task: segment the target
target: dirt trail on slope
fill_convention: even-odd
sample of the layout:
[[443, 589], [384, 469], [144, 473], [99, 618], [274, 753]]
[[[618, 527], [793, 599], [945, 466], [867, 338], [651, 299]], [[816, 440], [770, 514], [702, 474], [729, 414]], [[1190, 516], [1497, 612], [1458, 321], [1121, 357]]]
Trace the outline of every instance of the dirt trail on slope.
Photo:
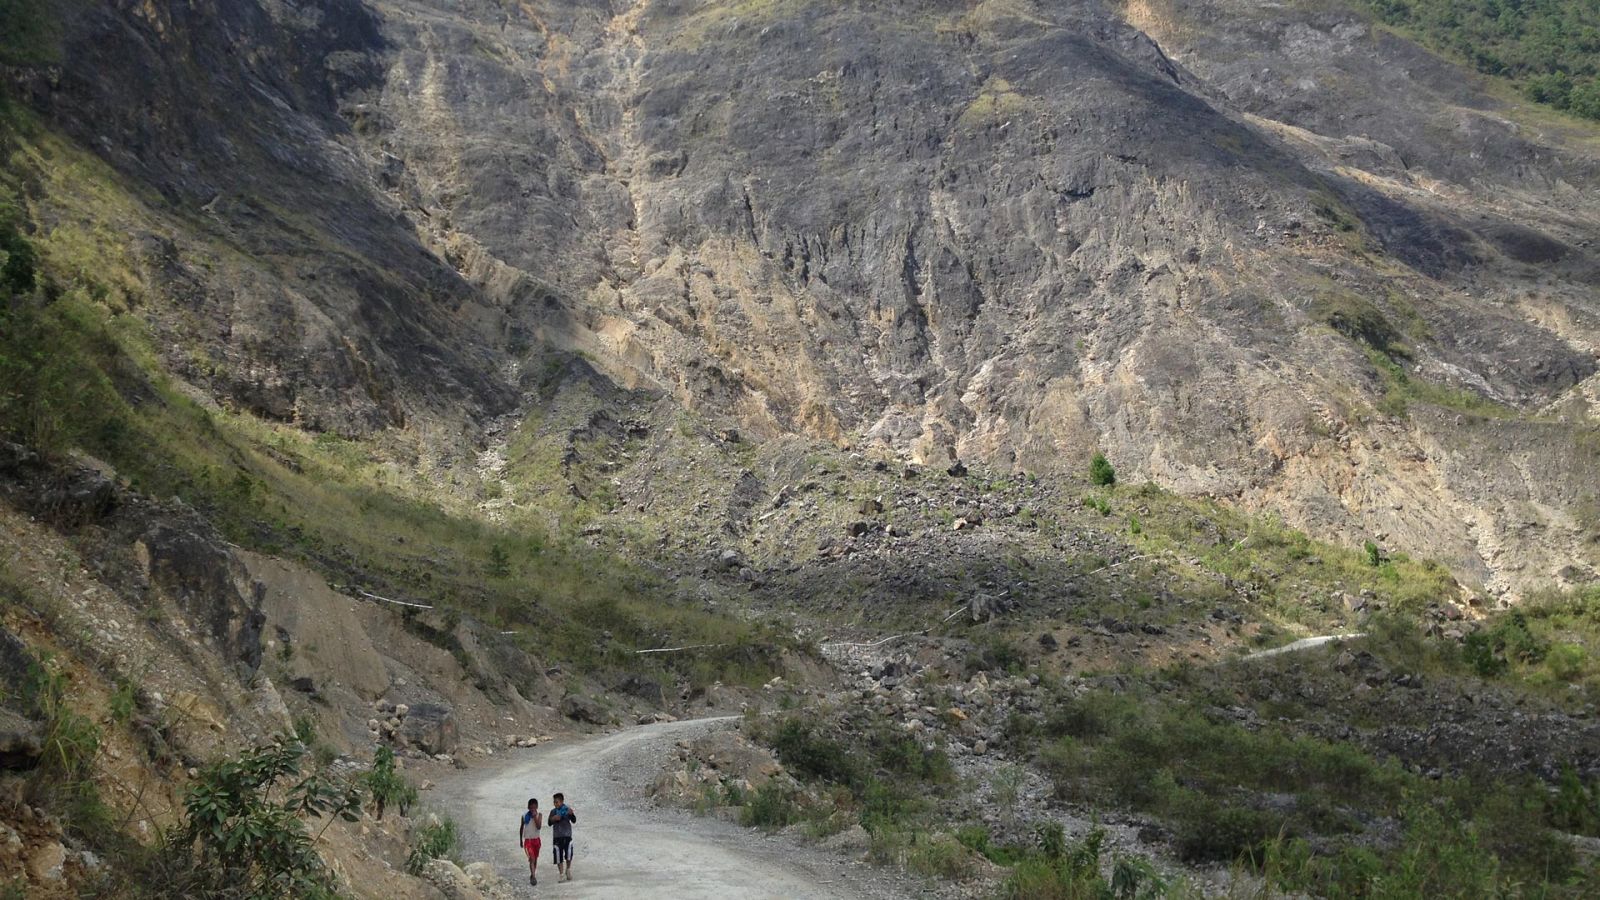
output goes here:
[[[493, 768], [463, 772], [440, 783], [438, 797], [462, 830], [465, 861], [490, 861], [520, 896], [607, 898], [671, 897], [675, 900], [726, 898], [885, 898], [907, 896], [869, 867], [803, 848], [718, 820], [650, 808], [642, 792], [675, 743], [736, 722], [736, 716], [640, 726], [609, 735], [563, 740], [522, 752]], [[516, 843], [518, 819], [529, 797], [537, 797], [546, 812], [553, 792], [562, 791], [577, 814], [574, 847], [574, 881], [559, 884], [550, 857], [550, 831], [545, 828], [539, 887], [528, 886], [526, 857]]]

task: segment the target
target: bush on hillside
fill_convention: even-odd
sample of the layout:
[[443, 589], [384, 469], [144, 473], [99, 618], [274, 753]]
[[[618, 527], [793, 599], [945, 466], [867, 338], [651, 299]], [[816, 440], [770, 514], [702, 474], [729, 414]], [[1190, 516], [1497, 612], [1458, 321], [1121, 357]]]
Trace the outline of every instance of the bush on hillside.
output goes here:
[[1102, 453], [1096, 453], [1091, 460], [1090, 469], [1090, 482], [1099, 486], [1111, 486], [1115, 484], [1116, 478], [1113, 466]]

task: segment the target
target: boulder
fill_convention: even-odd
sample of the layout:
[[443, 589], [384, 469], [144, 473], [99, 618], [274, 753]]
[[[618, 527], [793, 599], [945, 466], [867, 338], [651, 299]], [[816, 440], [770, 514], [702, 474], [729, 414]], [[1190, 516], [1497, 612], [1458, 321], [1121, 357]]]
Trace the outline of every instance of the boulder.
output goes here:
[[870, 833], [860, 824], [855, 824], [848, 828], [823, 840], [820, 845], [828, 850], [847, 855], [858, 855], [863, 854], [871, 847], [872, 841]]
[[689, 749], [692, 754], [718, 773], [725, 781], [742, 782], [758, 788], [782, 771], [778, 761], [765, 749], [754, 745], [736, 731], [719, 731], [701, 737], [692, 742]]
[[33, 768], [38, 765], [42, 752], [42, 743], [38, 725], [8, 710], [0, 710], [0, 769], [16, 770]]
[[[259, 673], [251, 693], [251, 710], [281, 732], [292, 730], [293, 724], [292, 715], [272, 681], [263, 673]], [[374, 721], [369, 730], [376, 732], [378, 727]]]
[[60, 881], [64, 878], [64, 868], [67, 856], [65, 848], [59, 843], [52, 841], [37, 847], [29, 856], [26, 867], [33, 881], [42, 883]]
[[119, 497], [113, 477], [94, 469], [85, 467], [72, 470], [68, 476], [43, 498], [52, 518], [59, 524], [73, 526], [101, 520], [115, 509]]
[[666, 700], [665, 693], [659, 681], [633, 673], [614, 684], [612, 691], [637, 698], [655, 707], [665, 706]]
[[396, 731], [396, 741], [430, 755], [447, 754], [455, 750], [459, 743], [459, 730], [450, 708], [441, 704], [429, 703], [418, 703], [411, 707]]
[[260, 666], [264, 649], [263, 631], [267, 617], [261, 608], [265, 586], [251, 577], [243, 561], [220, 539], [208, 533], [157, 523], [139, 539], [134, 550], [145, 566], [145, 576], [157, 596], [167, 598], [200, 630], [207, 633], [219, 644], [229, 661], [242, 663], [251, 674]]
[[485, 900], [484, 895], [463, 870], [452, 861], [445, 859], [434, 859], [427, 863], [421, 873], [422, 877], [435, 886], [447, 900]]
[[562, 715], [577, 722], [595, 725], [606, 725], [610, 718], [602, 707], [593, 699], [584, 695], [576, 694], [569, 694], [562, 698], [559, 709]]
[[509, 900], [513, 895], [511, 887], [495, 870], [492, 864], [480, 861], [468, 864], [463, 871], [471, 884], [488, 900]]

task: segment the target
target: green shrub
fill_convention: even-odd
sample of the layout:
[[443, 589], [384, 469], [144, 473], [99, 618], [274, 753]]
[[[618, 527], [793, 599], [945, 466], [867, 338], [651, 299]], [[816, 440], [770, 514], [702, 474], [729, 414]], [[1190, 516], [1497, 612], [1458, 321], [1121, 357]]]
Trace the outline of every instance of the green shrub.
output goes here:
[[[1039, 851], [1045, 859], [1057, 862], [1065, 860], [1067, 856], [1067, 844], [1064, 829], [1059, 822], [1047, 821], [1035, 826], [1035, 839]], [[1102, 834], [1094, 832], [1081, 848], [1085, 853], [1092, 853], [1097, 864], [1100, 843], [1104, 839]]]
[[319, 774], [303, 776], [300, 768], [308, 749], [298, 740], [280, 739], [203, 768], [185, 791], [183, 821], [169, 847], [182, 858], [191, 881], [178, 892], [202, 895], [226, 891], [253, 898], [330, 897], [334, 892], [334, 883], [304, 826], [304, 818], [357, 818], [361, 797], [354, 787]]
[[418, 797], [417, 789], [406, 781], [396, 770], [395, 754], [388, 745], [380, 745], [376, 752], [371, 770], [365, 774], [363, 780], [374, 805], [376, 818], [382, 820], [387, 806], [392, 805], [398, 808], [402, 816], [408, 815], [409, 808]]
[[990, 848], [990, 832], [987, 826], [977, 823], [958, 826], [954, 835], [957, 841], [977, 853], [987, 856]]
[[881, 770], [892, 777], [910, 779], [929, 784], [949, 784], [955, 782], [955, 770], [944, 750], [939, 746], [928, 747], [908, 735], [885, 730], [875, 733], [871, 741], [874, 759]]
[[511, 565], [509, 553], [503, 545], [497, 543], [490, 547], [487, 569], [488, 576], [495, 578], [508, 578], [511, 574]]
[[434, 859], [454, 859], [459, 850], [460, 840], [459, 831], [452, 819], [445, 818], [422, 825], [414, 831], [411, 849], [406, 860], [406, 870], [412, 874], [420, 874]]
[[758, 827], [766, 829], [779, 829], [799, 821], [800, 813], [791, 796], [774, 782], [769, 781], [748, 797], [740, 810], [740, 823], [747, 827]]
[[1165, 895], [1169, 887], [1147, 860], [1118, 856], [1111, 864], [1112, 875], [1109, 881], [1101, 874], [1101, 861], [1105, 832], [1098, 828], [1091, 830], [1081, 841], [1069, 845], [1059, 824], [1051, 822], [1038, 827], [1039, 847], [1036, 852], [1017, 862], [1001, 887], [1000, 896], [1006, 900], [1144, 900]]
[[[1536, 634], [1523, 610], [1514, 610], [1493, 624], [1467, 635], [1462, 646], [1462, 659], [1472, 671], [1482, 677], [1489, 678], [1505, 673], [1512, 664], [1536, 665], [1544, 661], [1551, 650], [1551, 642]], [[1561, 652], [1559, 659], [1553, 664], [1553, 670], [1580, 672], [1586, 657], [1580, 647], [1575, 654], [1569, 650]]]
[[1585, 784], [1572, 766], [1565, 766], [1555, 790], [1548, 800], [1547, 817], [1553, 826], [1568, 832], [1589, 835], [1600, 835], [1600, 785]]
[[42, 722], [41, 772], [32, 782], [42, 794], [69, 798], [95, 789], [91, 780], [94, 762], [100, 750], [100, 732], [93, 722], [70, 706], [68, 683], [65, 674], [55, 667], [50, 658], [31, 664], [23, 695], [25, 706], [33, 716]]
[[1588, 656], [1586, 650], [1578, 644], [1565, 643], [1553, 645], [1545, 656], [1545, 664], [1556, 679], [1563, 681], [1573, 681], [1581, 676], [1585, 668]]
[[957, 840], [945, 835], [914, 835], [905, 859], [906, 867], [911, 871], [925, 876], [947, 880], [960, 880], [971, 874], [973, 867], [973, 852]]
[[1227, 863], [1240, 858], [1261, 859], [1268, 841], [1282, 834], [1283, 822], [1257, 810], [1234, 806], [1222, 806], [1206, 801], [1197, 801], [1182, 813], [1177, 824], [1176, 844], [1179, 855], [1187, 861], [1198, 863], [1218, 862]]
[[912, 821], [927, 808], [926, 796], [922, 792], [886, 779], [872, 778], [867, 781], [862, 795], [861, 824], [870, 832], [877, 834], [900, 830], [908, 823]]
[[1485, 632], [1479, 631], [1467, 635], [1464, 639], [1461, 652], [1464, 661], [1474, 673], [1483, 678], [1494, 678], [1508, 669], [1509, 665], [1500, 655], [1491, 636]]
[[817, 735], [808, 724], [799, 719], [790, 718], [781, 723], [771, 741], [771, 745], [786, 768], [798, 776], [823, 780], [843, 784], [853, 784], [859, 781], [860, 769], [856, 760], [836, 741]]
[[1565, 110], [1569, 105], [1573, 87], [1572, 79], [1564, 72], [1558, 71], [1534, 76], [1524, 85], [1524, 94], [1536, 102], [1544, 103]]
[[1116, 482], [1116, 474], [1112, 465], [1103, 454], [1096, 452], [1092, 458], [1089, 469], [1089, 474], [1091, 483], [1098, 486], [1113, 486]]

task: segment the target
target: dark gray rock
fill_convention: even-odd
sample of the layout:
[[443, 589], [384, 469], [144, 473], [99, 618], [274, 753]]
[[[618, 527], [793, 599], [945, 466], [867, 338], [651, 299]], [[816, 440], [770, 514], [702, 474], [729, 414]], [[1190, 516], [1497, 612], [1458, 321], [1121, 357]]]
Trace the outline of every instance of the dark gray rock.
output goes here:
[[637, 698], [654, 707], [659, 708], [666, 706], [666, 696], [660, 680], [645, 677], [635, 673], [627, 676], [613, 685], [612, 691]]
[[592, 698], [578, 694], [567, 694], [560, 702], [559, 711], [563, 716], [581, 723], [599, 726], [608, 724], [611, 718], [600, 704]]
[[32, 722], [9, 710], [0, 709], [0, 770], [25, 770], [38, 766], [43, 750], [42, 737], [38, 723]]
[[411, 704], [396, 734], [397, 742], [431, 755], [452, 753], [459, 746], [459, 729], [450, 708], [441, 704], [426, 703]]
[[140, 539], [148, 565], [148, 580], [153, 589], [169, 598], [191, 620], [218, 642], [227, 659], [253, 672], [262, 663], [264, 615], [262, 608], [263, 585], [250, 579], [247, 569], [225, 544], [210, 535], [197, 530], [157, 522]]

